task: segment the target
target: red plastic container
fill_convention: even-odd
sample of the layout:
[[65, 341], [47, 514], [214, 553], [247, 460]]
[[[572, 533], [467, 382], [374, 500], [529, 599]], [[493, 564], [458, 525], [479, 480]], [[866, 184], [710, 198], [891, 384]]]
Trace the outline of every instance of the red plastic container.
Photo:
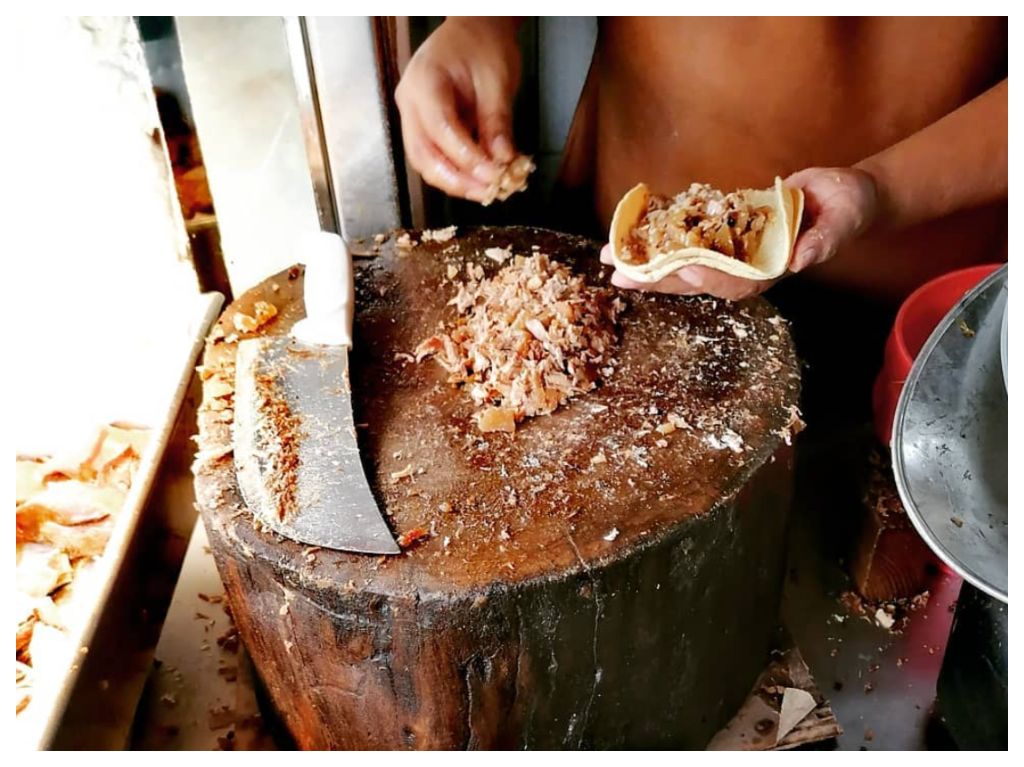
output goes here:
[[890, 441], [893, 422], [900, 394], [917, 355], [932, 332], [945, 316], [962, 297], [983, 279], [1001, 266], [1001, 264], [987, 264], [967, 268], [945, 274], [922, 285], [905, 300], [897, 314], [893, 328], [886, 342], [882, 369], [875, 381], [873, 392], [874, 427], [878, 438], [887, 446]]

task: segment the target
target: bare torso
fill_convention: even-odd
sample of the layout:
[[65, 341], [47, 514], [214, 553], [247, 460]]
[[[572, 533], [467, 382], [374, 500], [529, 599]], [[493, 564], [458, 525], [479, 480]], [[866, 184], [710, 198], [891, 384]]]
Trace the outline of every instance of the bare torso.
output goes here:
[[[1006, 76], [1006, 24], [1004, 19], [815, 19], [615, 18], [602, 21], [594, 63], [567, 147], [563, 176], [571, 186], [590, 186], [599, 223], [606, 228], [620, 195], [641, 179], [660, 192], [674, 193], [696, 180], [725, 189], [768, 185], [774, 177], [812, 166], [848, 166], [896, 143], [956, 109]], [[906, 230], [873, 234], [812, 273], [809, 277], [883, 299], [896, 300], [930, 276], [966, 264], [1004, 259], [1007, 207], [1003, 204], [960, 214]]]

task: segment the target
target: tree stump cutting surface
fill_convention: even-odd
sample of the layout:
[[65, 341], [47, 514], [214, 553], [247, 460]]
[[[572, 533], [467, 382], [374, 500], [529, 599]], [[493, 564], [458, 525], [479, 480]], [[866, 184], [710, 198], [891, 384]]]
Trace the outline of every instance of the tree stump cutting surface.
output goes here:
[[[279, 315], [254, 334], [284, 334], [303, 313], [301, 268], [274, 276], [230, 305], [207, 343], [196, 475], [197, 499], [241, 635], [286, 725], [303, 748], [462, 748], [703, 747], [740, 705], [766, 662], [781, 591], [790, 475], [789, 442], [799, 390], [798, 367], [785, 323], [763, 299], [731, 304], [717, 300], [625, 293], [616, 371], [603, 385], [550, 415], [526, 420], [514, 435], [478, 433], [469, 395], [446, 384], [446, 373], [432, 360], [415, 365], [407, 355], [455, 310], [445, 305], [455, 290], [448, 273], [472, 260], [491, 274], [501, 267], [482, 253], [495, 245], [526, 254], [538, 249], [605, 284], [596, 243], [545, 230], [479, 229], [446, 243], [428, 242], [403, 251], [389, 238], [375, 258], [357, 263], [356, 339], [351, 364], [359, 446], [372, 487], [396, 535], [420, 528], [430, 535], [391, 559], [312, 549], [257, 529], [238, 491], [230, 448], [236, 331], [235, 315], [253, 313], [256, 300], [274, 304]], [[689, 425], [665, 436], [655, 430], [673, 414]], [[391, 480], [409, 465], [413, 476]]]

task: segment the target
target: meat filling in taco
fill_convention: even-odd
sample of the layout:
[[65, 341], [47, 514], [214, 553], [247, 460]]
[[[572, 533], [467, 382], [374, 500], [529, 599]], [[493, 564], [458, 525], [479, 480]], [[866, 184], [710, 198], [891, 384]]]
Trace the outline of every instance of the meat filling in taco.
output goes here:
[[643, 214], [623, 244], [622, 259], [629, 264], [646, 264], [654, 254], [671, 252], [687, 248], [700, 248], [713, 251], [746, 263], [759, 246], [762, 233], [774, 212], [770, 206], [756, 206], [750, 203], [743, 191], [724, 193], [706, 184], [693, 183], [686, 191], [671, 198], [651, 194]]

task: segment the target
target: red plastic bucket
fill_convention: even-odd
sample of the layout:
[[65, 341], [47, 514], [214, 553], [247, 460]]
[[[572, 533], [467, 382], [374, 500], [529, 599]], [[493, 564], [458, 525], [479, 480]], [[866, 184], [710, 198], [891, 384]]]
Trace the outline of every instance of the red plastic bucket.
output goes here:
[[892, 426], [900, 394], [917, 355], [933, 331], [945, 316], [962, 297], [983, 279], [1001, 266], [1001, 264], [987, 264], [967, 268], [945, 274], [926, 283], [913, 292], [902, 304], [886, 343], [882, 368], [874, 384], [873, 395], [874, 428], [878, 437], [886, 446], [890, 442]]

